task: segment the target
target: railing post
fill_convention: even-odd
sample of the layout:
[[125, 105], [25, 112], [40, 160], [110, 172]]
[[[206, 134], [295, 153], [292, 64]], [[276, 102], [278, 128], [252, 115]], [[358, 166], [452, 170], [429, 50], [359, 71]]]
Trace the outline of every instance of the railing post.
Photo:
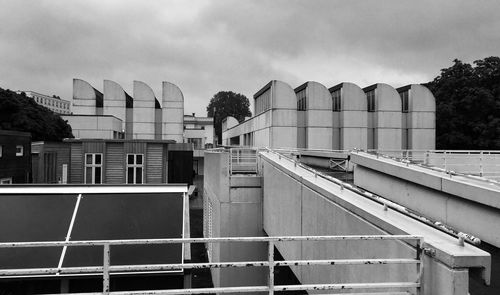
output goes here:
[[444, 151], [444, 168], [446, 172], [447, 170], [447, 164], [446, 151]]
[[481, 178], [483, 175], [483, 168], [482, 161], [483, 155], [483, 151], [481, 151], [480, 154], [479, 162], [480, 170], [479, 174]]
[[274, 241], [270, 240], [268, 243], [268, 260], [269, 266], [268, 283], [269, 293], [270, 295], [274, 294]]
[[110, 248], [109, 244], [104, 244], [103, 261], [103, 293], [104, 295], [108, 295], [110, 291], [110, 279], [109, 275], [110, 259]]
[[417, 266], [417, 281], [419, 285], [416, 290], [416, 294], [418, 295], [422, 294], [423, 282], [423, 276], [424, 260], [424, 256], [425, 254], [423, 250], [423, 244], [424, 246], [423, 238], [421, 238], [417, 240], [416, 254], [417, 252], [416, 259], [420, 261], [420, 262]]

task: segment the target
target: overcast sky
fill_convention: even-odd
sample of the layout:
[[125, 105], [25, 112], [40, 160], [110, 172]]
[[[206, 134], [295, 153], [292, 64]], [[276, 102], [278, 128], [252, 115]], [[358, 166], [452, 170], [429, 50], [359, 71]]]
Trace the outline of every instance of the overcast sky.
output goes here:
[[205, 116], [207, 103], [217, 91], [226, 90], [242, 93], [249, 98], [270, 80], [282, 80], [294, 88], [306, 81], [316, 81], [330, 87], [344, 81], [355, 82], [362, 88], [380, 81], [398, 87], [406, 84], [428, 82], [439, 74], [440, 69], [450, 66], [454, 58], [469, 62], [489, 56], [500, 56], [500, 1], [459, 1], [455, 0], [385, 1], [292, 1], [248, 0], [180, 1], [68, 0], [0, 0], [0, 87], [15, 90], [31, 90], [72, 100], [72, 78], [82, 78], [102, 92], [104, 79], [115, 80], [132, 96], [133, 80], [143, 81], [152, 87], [157, 97], [161, 98], [161, 81], [168, 81], [180, 86], [185, 98], [185, 112]]

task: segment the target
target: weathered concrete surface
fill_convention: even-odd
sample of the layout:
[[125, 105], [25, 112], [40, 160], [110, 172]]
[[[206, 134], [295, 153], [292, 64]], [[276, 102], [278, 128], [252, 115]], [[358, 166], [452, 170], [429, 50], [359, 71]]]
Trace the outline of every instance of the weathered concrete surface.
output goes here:
[[133, 115], [134, 129], [134, 139], [155, 139], [155, 103], [156, 99], [155, 95], [153, 91], [146, 83], [139, 81], [133, 81], [134, 101]]
[[162, 82], [162, 100], [161, 104], [162, 108], [162, 139], [167, 139], [174, 140], [179, 143], [183, 141], [184, 100], [183, 94], [179, 87], [169, 82]]
[[475, 180], [460, 176], [451, 176], [447, 173], [432, 170], [416, 165], [403, 163], [390, 159], [376, 156], [361, 152], [353, 152], [350, 159], [355, 164], [354, 181], [356, 185], [417, 212], [424, 216], [451, 226], [457, 230], [471, 234], [495, 246], [500, 248], [500, 230], [492, 230], [491, 226], [500, 224], [500, 187], [484, 181]]
[[[317, 177], [312, 173], [273, 153], [261, 153], [264, 182], [264, 229], [269, 236], [286, 235], [335, 235], [358, 234], [407, 234], [424, 236], [425, 246], [435, 250], [435, 255], [424, 259], [424, 294], [468, 294], [468, 267], [482, 268], [485, 279], [489, 279], [491, 259], [488, 253], [469, 245], [459, 246], [456, 239], [400, 213], [390, 210], [384, 211], [383, 206], [323, 178]], [[365, 241], [360, 243], [349, 243], [323, 246], [300, 243], [277, 244], [278, 248], [285, 259], [298, 259], [354, 257], [361, 255], [365, 257], [414, 257], [415, 249], [406, 244], [398, 242], [378, 244], [373, 241]], [[353, 282], [368, 281], [372, 282], [405, 280], [409, 278], [415, 278], [415, 269], [404, 266], [388, 266], [379, 267], [371, 265], [339, 270], [331, 269], [322, 269], [318, 270], [291, 268], [302, 283], [323, 282], [330, 281]]]
[[[212, 217], [206, 216], [204, 221], [205, 237], [209, 235], [206, 229], [210, 228], [211, 237], [223, 237], [264, 236], [262, 221], [262, 179], [254, 175], [229, 175], [229, 154], [205, 151], [204, 190], [204, 203], [206, 214], [210, 211]], [[209, 260], [215, 262], [225, 261], [227, 262], [246, 261], [267, 260], [267, 245], [263, 243], [228, 243], [214, 244], [209, 248]], [[213, 282], [215, 287], [265, 285], [267, 274], [258, 268], [233, 268], [231, 269], [212, 269]]]

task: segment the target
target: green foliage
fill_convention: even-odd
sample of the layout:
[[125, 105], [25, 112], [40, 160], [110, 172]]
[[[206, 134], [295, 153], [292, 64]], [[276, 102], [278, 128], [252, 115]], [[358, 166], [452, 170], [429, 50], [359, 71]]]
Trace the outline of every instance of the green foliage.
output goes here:
[[436, 148], [441, 149], [500, 149], [500, 57], [488, 57], [482, 60], [475, 61], [474, 66], [455, 59], [452, 66], [442, 70], [440, 75], [426, 85], [432, 92], [436, 99]]
[[0, 88], [0, 129], [22, 131], [31, 133], [33, 141], [60, 141], [64, 138], [73, 138], [71, 127], [57, 114], [33, 101], [33, 99], [27, 97], [24, 93], [18, 94], [12, 91]]
[[250, 103], [247, 97], [241, 94], [230, 91], [220, 91], [213, 96], [208, 105], [207, 108], [208, 117], [215, 117], [215, 132], [219, 143], [221, 143], [222, 137], [222, 120], [229, 116], [236, 118], [239, 122], [243, 121], [245, 117], [252, 116], [249, 107]]

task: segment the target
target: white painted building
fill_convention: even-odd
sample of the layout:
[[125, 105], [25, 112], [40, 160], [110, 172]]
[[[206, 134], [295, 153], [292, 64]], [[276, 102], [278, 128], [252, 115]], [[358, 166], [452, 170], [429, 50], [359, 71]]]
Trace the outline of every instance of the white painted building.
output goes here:
[[206, 148], [213, 147], [214, 141], [214, 125], [213, 118], [209, 117], [196, 117], [194, 113], [191, 115], [184, 115], [184, 143], [192, 143], [195, 150], [205, 149]]
[[42, 94], [32, 91], [16, 91], [16, 93], [20, 94], [24, 92], [26, 96], [33, 99], [36, 103], [45, 107], [49, 109], [55, 113], [62, 114], [71, 114], [70, 106], [70, 102], [66, 100], [61, 99], [58, 97], [54, 97]]
[[381, 83], [362, 88], [352, 83], [341, 83], [329, 89], [317, 82], [307, 82], [293, 90], [288, 84], [278, 81], [271, 81], [254, 95], [254, 116], [239, 124], [230, 118], [223, 122], [223, 145], [281, 148], [298, 148], [339, 150], [364, 149], [392, 150], [409, 149], [435, 149], [435, 98], [429, 90], [421, 85], [408, 85], [397, 90], [389, 85]]

